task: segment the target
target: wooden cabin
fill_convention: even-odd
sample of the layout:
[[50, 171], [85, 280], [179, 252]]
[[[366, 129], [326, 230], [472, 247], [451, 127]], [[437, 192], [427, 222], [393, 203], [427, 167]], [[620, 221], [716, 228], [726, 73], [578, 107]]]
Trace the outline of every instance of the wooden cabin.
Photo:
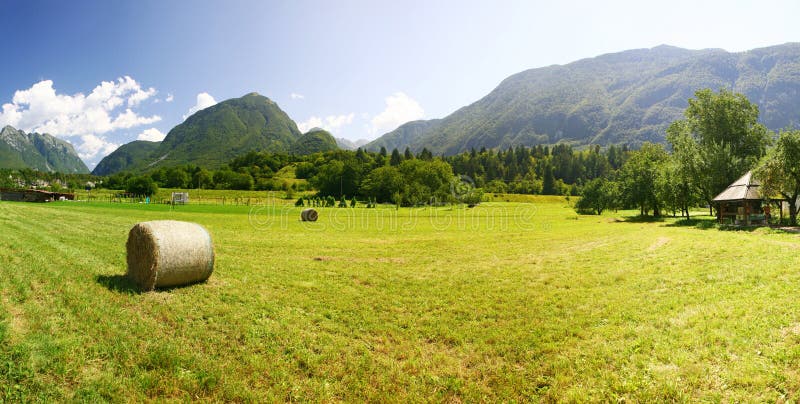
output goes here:
[[63, 193], [32, 189], [18, 189], [0, 188], [0, 200], [6, 201], [29, 202], [49, 202], [61, 200], [74, 200], [76, 195], [69, 193]]
[[714, 198], [712, 203], [716, 206], [718, 221], [723, 224], [746, 225], [744, 226], [757, 225], [767, 225], [767, 216], [770, 212], [769, 205], [764, 200], [760, 191], [760, 183], [752, 177], [752, 172], [749, 171], [736, 181], [728, 186], [727, 188]]

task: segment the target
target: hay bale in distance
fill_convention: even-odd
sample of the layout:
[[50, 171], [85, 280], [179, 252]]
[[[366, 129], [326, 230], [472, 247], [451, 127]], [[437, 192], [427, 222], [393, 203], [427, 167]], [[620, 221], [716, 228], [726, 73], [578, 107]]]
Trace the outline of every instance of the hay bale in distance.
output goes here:
[[301, 213], [301, 220], [304, 221], [309, 221], [313, 222], [317, 220], [318, 218], [318, 213], [315, 209], [307, 208], [309, 209], [304, 209]]
[[144, 291], [150, 291], [156, 288], [179, 286], [205, 281], [213, 271], [215, 256], [211, 237], [205, 228], [195, 223], [167, 220], [137, 223], [130, 231], [126, 245], [127, 251], [127, 276]]

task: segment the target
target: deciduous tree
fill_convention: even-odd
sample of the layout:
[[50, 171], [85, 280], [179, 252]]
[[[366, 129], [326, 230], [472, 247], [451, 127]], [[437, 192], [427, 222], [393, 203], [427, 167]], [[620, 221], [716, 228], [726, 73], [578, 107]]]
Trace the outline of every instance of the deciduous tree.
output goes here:
[[662, 203], [657, 192], [657, 181], [664, 164], [668, 160], [668, 155], [662, 145], [645, 142], [639, 150], [632, 153], [620, 171], [622, 193], [628, 204], [639, 207], [641, 215], [647, 215], [651, 209], [655, 217], [660, 216]]
[[582, 190], [581, 199], [575, 204], [575, 210], [579, 212], [593, 212], [600, 216], [604, 210], [617, 207], [618, 193], [618, 184], [601, 177], [591, 180], [585, 184]]
[[695, 98], [689, 99], [689, 105], [684, 113], [686, 119], [673, 122], [667, 130], [668, 138], [683, 169], [689, 170], [703, 199], [710, 204], [711, 200], [733, 181], [752, 168], [764, 154], [771, 139], [770, 131], [763, 125], [758, 123], [759, 109], [743, 95], [723, 89], [716, 93], [708, 88], [695, 92]]
[[157, 193], [158, 189], [157, 185], [150, 176], [143, 176], [133, 177], [129, 179], [126, 185], [126, 192], [136, 195], [147, 196], [149, 197]]
[[797, 225], [797, 202], [800, 195], [800, 130], [792, 130], [781, 133], [776, 145], [762, 161], [754, 172], [754, 177], [760, 181], [762, 195], [767, 197], [779, 195], [788, 201], [789, 209], [789, 216], [791, 225]]

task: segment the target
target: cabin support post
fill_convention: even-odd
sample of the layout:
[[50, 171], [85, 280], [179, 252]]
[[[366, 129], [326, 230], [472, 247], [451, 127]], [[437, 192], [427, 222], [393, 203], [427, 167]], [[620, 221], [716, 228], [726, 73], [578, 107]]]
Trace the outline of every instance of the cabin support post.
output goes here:
[[750, 225], [750, 203], [749, 201], [745, 201], [744, 204], [745, 210], [744, 208], [745, 216], [745, 225], [748, 226]]

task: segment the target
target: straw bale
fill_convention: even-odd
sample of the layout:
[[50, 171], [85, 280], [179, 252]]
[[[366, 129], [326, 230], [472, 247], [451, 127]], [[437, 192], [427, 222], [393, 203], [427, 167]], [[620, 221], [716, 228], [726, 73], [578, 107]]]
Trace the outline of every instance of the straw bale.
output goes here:
[[127, 276], [140, 286], [143, 291], [150, 291], [156, 288], [180, 286], [205, 281], [213, 271], [215, 255], [211, 237], [205, 228], [195, 223], [168, 220], [137, 223], [130, 231], [126, 246], [127, 250]]
[[309, 209], [304, 209], [301, 213], [301, 220], [304, 221], [309, 221], [313, 222], [317, 220], [318, 218], [318, 213], [315, 209], [307, 208]]

